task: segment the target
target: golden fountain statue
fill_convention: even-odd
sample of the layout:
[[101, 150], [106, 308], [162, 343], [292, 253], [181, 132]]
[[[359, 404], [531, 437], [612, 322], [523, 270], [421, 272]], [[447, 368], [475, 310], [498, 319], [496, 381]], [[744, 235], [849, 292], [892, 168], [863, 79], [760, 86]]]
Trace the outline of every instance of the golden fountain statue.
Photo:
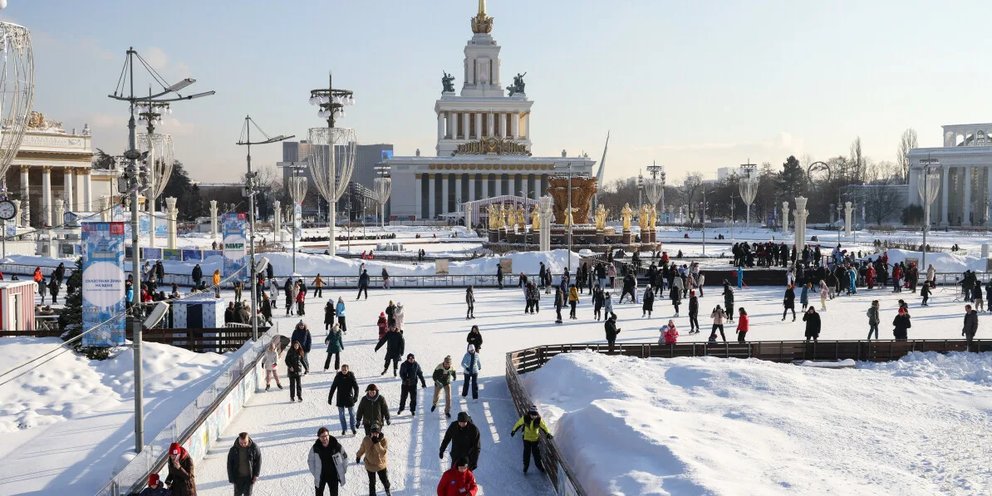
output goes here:
[[622, 225], [623, 231], [629, 232], [631, 228], [631, 224], [632, 210], [630, 207], [629, 203], [626, 203], [621, 211]]
[[601, 231], [605, 230], [605, 226], [606, 220], [608, 214], [608, 210], [601, 204], [599, 204], [595, 214], [595, 224], [597, 231]]

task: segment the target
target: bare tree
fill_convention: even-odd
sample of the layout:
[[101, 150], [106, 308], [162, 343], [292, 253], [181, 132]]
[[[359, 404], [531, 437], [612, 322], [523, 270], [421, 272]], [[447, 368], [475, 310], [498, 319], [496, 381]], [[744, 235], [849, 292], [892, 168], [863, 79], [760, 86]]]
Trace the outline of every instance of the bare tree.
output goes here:
[[687, 173], [682, 185], [678, 189], [682, 200], [682, 204], [686, 206], [689, 224], [693, 224], [696, 214], [695, 210], [693, 207], [694, 200], [698, 192], [701, 191], [702, 177], [700, 173]]
[[910, 150], [918, 147], [917, 133], [914, 129], [910, 128], [904, 131], [900, 140], [897, 156], [897, 160], [902, 182], [908, 182], [909, 166], [910, 164], [908, 155]]

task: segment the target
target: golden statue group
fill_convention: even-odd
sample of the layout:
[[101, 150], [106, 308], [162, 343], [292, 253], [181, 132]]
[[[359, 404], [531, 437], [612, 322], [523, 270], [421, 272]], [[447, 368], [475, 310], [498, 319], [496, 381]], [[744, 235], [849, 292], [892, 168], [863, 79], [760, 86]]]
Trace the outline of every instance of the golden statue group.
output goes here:
[[[491, 204], [487, 206], [488, 225], [488, 229], [493, 230], [503, 229], [508, 230], [525, 229], [527, 224], [526, 216], [524, 208], [520, 205], [515, 206], [502, 204], [498, 205]], [[531, 215], [532, 229], [538, 229], [540, 224], [536, 216], [536, 206]]]

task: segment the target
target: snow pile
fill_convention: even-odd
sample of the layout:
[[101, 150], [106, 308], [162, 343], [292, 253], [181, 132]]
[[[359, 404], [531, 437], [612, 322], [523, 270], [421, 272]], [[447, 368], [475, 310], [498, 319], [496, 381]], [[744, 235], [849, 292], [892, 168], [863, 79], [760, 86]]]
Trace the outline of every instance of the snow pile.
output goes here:
[[524, 376], [525, 383], [557, 435], [556, 440], [586, 490], [592, 494], [658, 495], [681, 494], [901, 494], [906, 495], [975, 494], [992, 485], [992, 472], [976, 468], [975, 461], [987, 459], [992, 439], [992, 394], [987, 387], [992, 367], [992, 354], [916, 354], [890, 364], [860, 364], [858, 369], [830, 369], [794, 366], [751, 360], [688, 358], [645, 360], [583, 352], [559, 355], [540, 370]]
[[[133, 350], [128, 348], [116, 357], [105, 361], [90, 360], [73, 352], [66, 352], [0, 389], [0, 432], [12, 432], [44, 426], [103, 410], [109, 406], [133, 399]], [[225, 357], [211, 353], [201, 354], [170, 346], [145, 341], [143, 351], [145, 395], [152, 398], [160, 394], [170, 396], [185, 385], [204, 376], [224, 362]], [[59, 346], [62, 341], [58, 338], [3, 338], [4, 352], [7, 364], [11, 367], [25, 362]]]
[[[937, 272], [942, 273], [962, 273], [966, 270], [980, 271], [983, 272], [986, 270], [986, 259], [973, 256], [962, 255], [946, 252], [927, 253], [927, 265], [933, 265]], [[902, 262], [909, 258], [914, 258], [920, 263], [922, 263], [922, 252], [902, 250], [903, 249], [887, 249], [889, 264]], [[876, 259], [878, 255], [871, 256], [872, 260]]]

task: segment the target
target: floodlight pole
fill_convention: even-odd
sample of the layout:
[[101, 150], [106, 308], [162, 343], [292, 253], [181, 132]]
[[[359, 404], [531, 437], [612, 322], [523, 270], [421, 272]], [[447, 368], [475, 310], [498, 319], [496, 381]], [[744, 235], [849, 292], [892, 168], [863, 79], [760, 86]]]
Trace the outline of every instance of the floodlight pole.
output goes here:
[[123, 156], [129, 161], [124, 174], [126, 180], [131, 203], [132, 243], [132, 321], [134, 364], [135, 451], [140, 454], [144, 444], [143, 424], [144, 420], [143, 408], [142, 339], [142, 314], [140, 298], [141, 288], [138, 204], [139, 190], [148, 188], [143, 183], [137, 162], [142, 155], [136, 148], [136, 138], [135, 107], [139, 105], [155, 105], [213, 95], [214, 91], [184, 96], [177, 92], [193, 83], [193, 79], [186, 79], [159, 92], [145, 97], [136, 97], [134, 93], [134, 57], [138, 57], [142, 64], [146, 64], [131, 46], [126, 53], [124, 71], [113, 94], [107, 96], [115, 100], [129, 102], [128, 149]]

